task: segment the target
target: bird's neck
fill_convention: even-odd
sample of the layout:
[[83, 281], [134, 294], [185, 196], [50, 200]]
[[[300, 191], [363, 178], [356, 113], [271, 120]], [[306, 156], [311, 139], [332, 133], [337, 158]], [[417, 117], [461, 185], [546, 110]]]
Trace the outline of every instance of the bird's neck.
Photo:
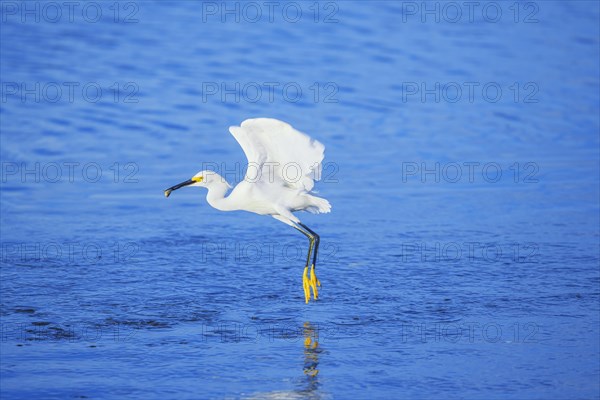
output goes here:
[[220, 180], [213, 182], [209, 188], [208, 186], [208, 191], [206, 199], [209, 204], [214, 208], [223, 211], [230, 211], [235, 209], [232, 204], [230, 204], [229, 198], [225, 197], [230, 187], [227, 182], [222, 179], [218, 179]]

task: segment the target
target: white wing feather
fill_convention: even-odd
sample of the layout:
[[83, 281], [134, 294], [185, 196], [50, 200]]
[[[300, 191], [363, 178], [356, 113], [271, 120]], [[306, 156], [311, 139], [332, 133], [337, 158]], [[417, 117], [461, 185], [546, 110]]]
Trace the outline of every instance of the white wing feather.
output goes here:
[[[324, 153], [324, 145], [305, 134], [295, 129], [290, 125], [280, 120], [268, 118], [246, 119], [240, 126], [233, 126], [228, 129], [242, 148], [248, 160], [249, 165], [245, 180], [257, 179], [257, 173], [261, 174], [258, 178], [263, 184], [267, 182], [271, 183], [283, 181], [286, 186], [300, 190], [309, 191], [313, 188], [315, 180], [320, 180]], [[274, 177], [269, 176], [274, 173]]]

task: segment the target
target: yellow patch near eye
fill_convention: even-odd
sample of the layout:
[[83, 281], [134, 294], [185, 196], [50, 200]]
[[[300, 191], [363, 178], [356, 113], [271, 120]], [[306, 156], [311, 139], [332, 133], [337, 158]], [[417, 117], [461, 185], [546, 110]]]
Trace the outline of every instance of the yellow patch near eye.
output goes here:
[[195, 182], [202, 182], [203, 178], [204, 177], [200, 176], [198, 177], [193, 177], [191, 180]]

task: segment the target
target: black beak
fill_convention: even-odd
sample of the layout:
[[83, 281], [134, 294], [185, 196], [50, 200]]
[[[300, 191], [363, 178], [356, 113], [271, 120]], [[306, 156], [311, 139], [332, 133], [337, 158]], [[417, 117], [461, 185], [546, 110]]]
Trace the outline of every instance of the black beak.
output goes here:
[[185, 186], [195, 183], [196, 182], [190, 179], [184, 182], [178, 184], [169, 188], [164, 191], [165, 197], [169, 197], [172, 191], [176, 190]]

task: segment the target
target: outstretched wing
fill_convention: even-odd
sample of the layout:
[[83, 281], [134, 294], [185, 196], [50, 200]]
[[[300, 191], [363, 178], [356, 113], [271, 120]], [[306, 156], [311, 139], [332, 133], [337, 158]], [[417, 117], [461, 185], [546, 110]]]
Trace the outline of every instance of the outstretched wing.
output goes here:
[[244, 180], [265, 182], [281, 184], [281, 179], [287, 187], [310, 191], [314, 185], [314, 181], [320, 179], [324, 154], [324, 145], [305, 134], [295, 129], [290, 125], [280, 120], [268, 118], [246, 119], [240, 126], [233, 126], [228, 129], [241, 146], [248, 160], [248, 169]]

